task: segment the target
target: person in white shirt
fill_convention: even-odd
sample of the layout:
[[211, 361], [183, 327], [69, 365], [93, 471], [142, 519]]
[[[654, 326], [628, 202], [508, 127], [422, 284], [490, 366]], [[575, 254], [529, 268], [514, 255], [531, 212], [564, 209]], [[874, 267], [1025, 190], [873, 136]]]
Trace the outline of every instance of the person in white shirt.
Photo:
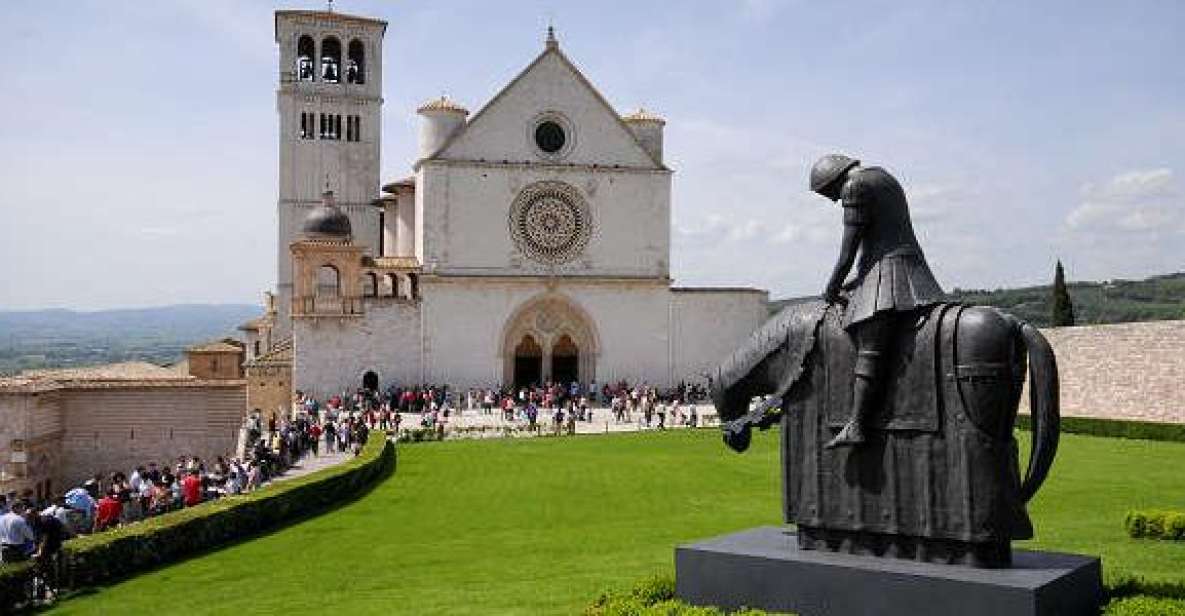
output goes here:
[[27, 560], [34, 544], [35, 537], [33, 532], [24, 518], [26, 506], [22, 500], [12, 503], [10, 511], [0, 516], [0, 562], [9, 563]]

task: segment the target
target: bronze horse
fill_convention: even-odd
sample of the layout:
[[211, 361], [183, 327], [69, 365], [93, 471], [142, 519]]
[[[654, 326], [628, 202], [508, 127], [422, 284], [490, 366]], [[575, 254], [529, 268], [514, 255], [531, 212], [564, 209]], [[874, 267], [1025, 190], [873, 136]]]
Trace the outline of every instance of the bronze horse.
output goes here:
[[[798, 543], [805, 549], [822, 549], [999, 568], [1011, 564], [1010, 540], [1032, 538], [1033, 528], [1024, 506], [1044, 481], [1056, 453], [1059, 429], [1057, 364], [1050, 345], [1036, 328], [996, 309], [943, 303], [918, 312], [917, 321], [898, 336], [896, 358], [866, 444], [855, 448], [827, 449], [822, 447], [848, 419], [855, 350], [841, 326], [842, 306], [810, 301], [792, 305], [773, 317], [716, 370], [712, 394], [730, 446], [741, 452], [748, 446], [751, 427], [781, 422], [784, 518], [797, 526]], [[1017, 445], [1012, 433], [1028, 365], [1033, 434], [1031, 452], [1024, 480], [1020, 478]], [[754, 397], [774, 395], [750, 412]]]

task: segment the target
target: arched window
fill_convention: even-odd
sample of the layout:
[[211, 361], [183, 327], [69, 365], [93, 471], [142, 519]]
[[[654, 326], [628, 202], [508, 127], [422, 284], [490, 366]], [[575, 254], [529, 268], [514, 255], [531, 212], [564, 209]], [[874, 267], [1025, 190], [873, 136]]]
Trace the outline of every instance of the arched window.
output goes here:
[[382, 287], [379, 292], [379, 295], [383, 297], [396, 297], [398, 286], [395, 273], [388, 273], [383, 276], [382, 281]]
[[365, 81], [364, 66], [364, 50], [363, 45], [359, 40], [355, 39], [349, 43], [348, 48], [346, 71], [346, 82], [353, 84], [363, 84]]
[[376, 274], [372, 272], [364, 274], [363, 280], [363, 294], [367, 297], [377, 297], [378, 293], [378, 278]]
[[340, 278], [338, 270], [333, 265], [325, 265], [319, 268], [317, 275], [317, 282], [316, 295], [320, 297], [335, 297], [340, 295]]
[[335, 37], [328, 37], [322, 40], [321, 49], [321, 76], [323, 81], [331, 83], [340, 83], [340, 72], [342, 53], [340, 42]]
[[303, 81], [310, 81], [314, 80], [314, 64], [315, 50], [313, 38], [307, 35], [302, 35], [298, 41], [297, 49], [296, 72], [298, 80]]

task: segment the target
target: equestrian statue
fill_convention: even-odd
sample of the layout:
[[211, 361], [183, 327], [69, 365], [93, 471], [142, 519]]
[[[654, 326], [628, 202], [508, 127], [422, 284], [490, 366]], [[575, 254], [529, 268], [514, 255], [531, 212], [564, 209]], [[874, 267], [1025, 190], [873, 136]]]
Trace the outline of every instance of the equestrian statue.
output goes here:
[[[1055, 355], [1037, 328], [997, 309], [946, 302], [914, 234], [905, 192], [887, 171], [839, 154], [822, 157], [811, 170], [810, 189], [842, 206], [844, 229], [840, 253], [821, 299], [792, 303], [768, 321], [715, 371], [712, 395], [723, 425], [725, 443], [739, 452], [748, 448], [752, 428], [765, 429], [780, 421], [784, 518], [796, 525], [799, 547], [990, 567], [1008, 567], [1011, 561], [1011, 540], [1032, 538], [1033, 528], [1025, 507], [1047, 476], [1056, 452], [1059, 432], [1058, 376]], [[1027, 468], [1022, 480], [1013, 429], [1027, 371], [1029, 378], [1032, 442]], [[855, 263], [856, 274], [844, 283]]]

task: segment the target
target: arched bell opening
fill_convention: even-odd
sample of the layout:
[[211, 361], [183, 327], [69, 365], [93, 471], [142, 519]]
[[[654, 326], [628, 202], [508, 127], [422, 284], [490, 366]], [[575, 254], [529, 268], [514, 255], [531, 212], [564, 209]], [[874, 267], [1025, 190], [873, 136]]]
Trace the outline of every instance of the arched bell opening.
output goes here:
[[297, 47], [296, 72], [299, 81], [313, 81], [315, 72], [314, 59], [315, 55], [315, 45], [312, 37], [307, 35], [302, 35], [298, 41]]
[[364, 49], [363, 44], [358, 39], [352, 39], [348, 46], [346, 69], [346, 82], [352, 84], [363, 84], [365, 80], [364, 67], [365, 69]]
[[322, 81], [329, 83], [339, 83], [341, 79], [342, 49], [340, 41], [336, 38], [331, 36], [322, 40], [321, 49], [321, 75]]

